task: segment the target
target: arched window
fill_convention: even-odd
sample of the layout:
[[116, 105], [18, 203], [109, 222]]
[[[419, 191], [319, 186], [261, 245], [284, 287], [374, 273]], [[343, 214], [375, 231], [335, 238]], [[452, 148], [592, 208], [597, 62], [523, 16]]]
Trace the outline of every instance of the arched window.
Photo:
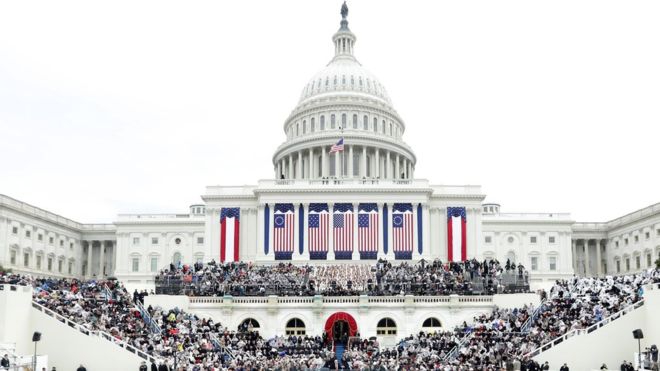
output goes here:
[[333, 129], [335, 128], [335, 114], [331, 114], [331, 119], [330, 128]]
[[306, 120], [303, 120], [302, 127], [302, 133], [305, 134], [306, 132]]
[[173, 255], [172, 259], [172, 263], [176, 266], [180, 266], [179, 265], [181, 262], [182, 258], [181, 253], [177, 252]]
[[368, 117], [369, 116], [365, 115], [363, 117], [363, 130], [368, 130]]
[[389, 135], [392, 135], [392, 124], [390, 121], [389, 126]]
[[376, 130], [377, 126], [377, 118], [374, 117], [373, 120], [373, 130], [376, 131], [377, 129]]
[[300, 132], [300, 126], [298, 122], [296, 125], [296, 130], [295, 135], [297, 136], [301, 135], [299, 134]]
[[325, 117], [323, 114], [320, 118], [320, 129], [321, 131], [325, 130]]
[[353, 117], [352, 122], [353, 120], [353, 129], [357, 129], [358, 122], [358, 118], [356, 114], [354, 114]]
[[261, 327], [260, 326], [259, 322], [252, 318], [247, 318], [240, 324], [238, 330], [241, 331], [250, 331], [257, 330]]
[[347, 117], [345, 113], [343, 115], [342, 113], [341, 122], [342, 126], [341, 127], [345, 129], [346, 127], [347, 121]]
[[315, 132], [315, 118], [311, 118], [310, 122], [311, 126], [310, 128], [310, 132], [313, 133]]
[[423, 323], [422, 327], [425, 329], [435, 329], [440, 328], [442, 327], [441, 323], [437, 318], [431, 317], [429, 318], [427, 318]]
[[285, 328], [285, 334], [288, 335], [305, 335], [306, 331], [304, 322], [301, 319], [297, 318], [293, 318], [288, 321]]
[[382, 134], [385, 134], [386, 123], [384, 119], [382, 122], [381, 131]]
[[346, 76], [344, 75], [342, 75], [342, 85], [345, 85], [346, 83]]
[[390, 318], [387, 317], [380, 320], [377, 325], [377, 335], [396, 335], [397, 333], [396, 323]]

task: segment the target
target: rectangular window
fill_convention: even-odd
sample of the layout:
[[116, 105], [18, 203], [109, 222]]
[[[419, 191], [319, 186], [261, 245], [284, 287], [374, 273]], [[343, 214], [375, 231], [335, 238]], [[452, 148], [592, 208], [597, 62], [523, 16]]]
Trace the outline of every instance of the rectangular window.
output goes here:
[[628, 238], [626, 238], [624, 239], [624, 243], [627, 247], [629, 240], [628, 242]]
[[618, 259], [616, 262], [616, 267], [617, 273], [620, 273], [621, 269], [620, 261]]
[[132, 261], [132, 272], [138, 272], [139, 270], [139, 258], [133, 258]]
[[54, 238], [53, 237], [49, 237], [49, 244], [51, 244], [52, 245], [54, 241]]
[[12, 250], [10, 256], [10, 263], [11, 265], [15, 265], [16, 263], [16, 254], [17, 254], [15, 250]]
[[153, 273], [157, 272], [158, 268], [158, 258], [154, 257], [152, 257], [150, 262], [151, 264], [151, 272]]
[[73, 272], [73, 263], [71, 262], [69, 262], [68, 267], [68, 274], [72, 274]]
[[646, 240], [650, 239], [650, 232], [645, 232], [645, 239], [648, 239]]
[[27, 267], [29, 266], [29, 255], [28, 253], [24, 253], [24, 266]]
[[555, 236], [550, 236], [549, 239], [549, 243], [554, 244], [556, 240], [555, 241]]
[[534, 243], [533, 244], [537, 243], [537, 237], [535, 236], [531, 236], [530, 239], [530, 243]]
[[616, 241], [615, 243], [615, 247], [618, 248], [619, 246], [619, 241]]
[[139, 245], [140, 243], [140, 238], [138, 237], [133, 237], [133, 245]]
[[201, 245], [204, 244], [204, 237], [197, 237], [197, 244]]
[[63, 247], [64, 245], [64, 241], [62, 240], [60, 240], [60, 247]]
[[651, 267], [652, 261], [652, 256], [651, 254], [647, 254], [647, 267]]
[[630, 258], [627, 258], [626, 261], [626, 271], [630, 271]]
[[158, 238], [156, 237], [152, 237], [152, 244], [154, 245], [158, 244]]
[[25, 236], [26, 238], [30, 238], [31, 236], [31, 231], [27, 230], [25, 232]]
[[534, 256], [535, 257], [531, 257], [531, 270], [534, 271], [538, 270], [538, 257]]
[[549, 262], [549, 270], [552, 271], [556, 271], [556, 266], [557, 258], [553, 256], [552, 256], [548, 258]]
[[490, 236], [485, 236], [485, 243], [491, 243], [492, 241], [492, 237]]
[[58, 262], [58, 272], [62, 273], [63, 266], [63, 262], [64, 261], [60, 260]]
[[43, 236], [42, 234], [38, 234], [37, 239], [38, 237], [38, 241], [43, 241]]
[[36, 259], [36, 267], [37, 269], [41, 269], [42, 263], [42, 256], [37, 256]]
[[18, 234], [18, 227], [14, 226], [12, 228], [12, 234]]
[[53, 260], [52, 258], [48, 258], [47, 265], [47, 267], [48, 271], [52, 271], [52, 266]]
[[639, 242], [639, 237], [640, 236], [636, 235], [634, 236], [634, 240], [636, 243]]
[[635, 257], [636, 265], [636, 269], [640, 269], [641, 267], [641, 256], [637, 256]]
[[72, 242], [70, 242], [70, 249], [73, 249], [74, 245], [74, 243]]

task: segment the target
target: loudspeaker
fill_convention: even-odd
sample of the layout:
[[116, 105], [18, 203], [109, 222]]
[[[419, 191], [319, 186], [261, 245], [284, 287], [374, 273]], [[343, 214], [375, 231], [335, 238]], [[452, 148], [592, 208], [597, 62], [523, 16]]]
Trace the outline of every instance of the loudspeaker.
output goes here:
[[633, 335], [634, 339], [643, 339], [644, 337], [643, 333], [641, 329], [637, 329], [633, 331]]
[[34, 332], [32, 337], [32, 341], [35, 342], [37, 342], [41, 340], [41, 333], [39, 332]]

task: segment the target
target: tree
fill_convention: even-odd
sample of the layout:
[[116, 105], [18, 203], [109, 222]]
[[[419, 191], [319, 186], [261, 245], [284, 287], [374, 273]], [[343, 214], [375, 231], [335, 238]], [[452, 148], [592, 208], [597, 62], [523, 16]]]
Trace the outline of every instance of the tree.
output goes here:
[[655, 264], [657, 269], [660, 269], [660, 256], [657, 260], [656, 258]]
[[4, 268], [1, 264], [0, 266], [0, 273], [12, 273], [12, 271], [13, 270], [9, 269]]

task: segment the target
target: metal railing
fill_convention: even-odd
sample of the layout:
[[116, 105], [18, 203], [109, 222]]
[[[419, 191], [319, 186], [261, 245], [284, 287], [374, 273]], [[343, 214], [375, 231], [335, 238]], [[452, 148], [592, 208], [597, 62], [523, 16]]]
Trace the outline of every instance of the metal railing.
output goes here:
[[444, 362], [455, 359], [457, 355], [460, 350], [465, 344], [474, 334], [474, 333], [471, 329], [467, 329], [467, 333], [450, 352], [449, 351], [442, 360]]
[[150, 330], [153, 334], [159, 334], [163, 333], [161, 328], [151, 316], [147, 310], [144, 307], [140, 301], [138, 301], [134, 304], [137, 306], [140, 313], [145, 323], [149, 326]]
[[87, 336], [95, 336], [106, 340], [128, 351], [149, 362], [157, 363], [158, 359], [153, 356], [148, 354], [121, 340], [103, 331], [97, 330], [91, 330], [43, 306], [38, 303], [33, 301], [32, 303], [32, 307], [37, 310], [59, 321], [75, 330], [76, 330]]
[[607, 324], [608, 324], [617, 319], [644, 305], [644, 299], [643, 299], [631, 305], [630, 305], [610, 316], [584, 329], [578, 329], [572, 330], [559, 337], [556, 338], [540, 346], [534, 350], [524, 355], [523, 358], [528, 359], [536, 356], [546, 351], [568, 339], [573, 337], [590, 333]]
[[521, 328], [522, 333], [523, 332], [529, 332], [529, 329], [534, 322], [538, 317], [547, 299], [544, 299], [534, 311], [530, 317], [524, 322]]

